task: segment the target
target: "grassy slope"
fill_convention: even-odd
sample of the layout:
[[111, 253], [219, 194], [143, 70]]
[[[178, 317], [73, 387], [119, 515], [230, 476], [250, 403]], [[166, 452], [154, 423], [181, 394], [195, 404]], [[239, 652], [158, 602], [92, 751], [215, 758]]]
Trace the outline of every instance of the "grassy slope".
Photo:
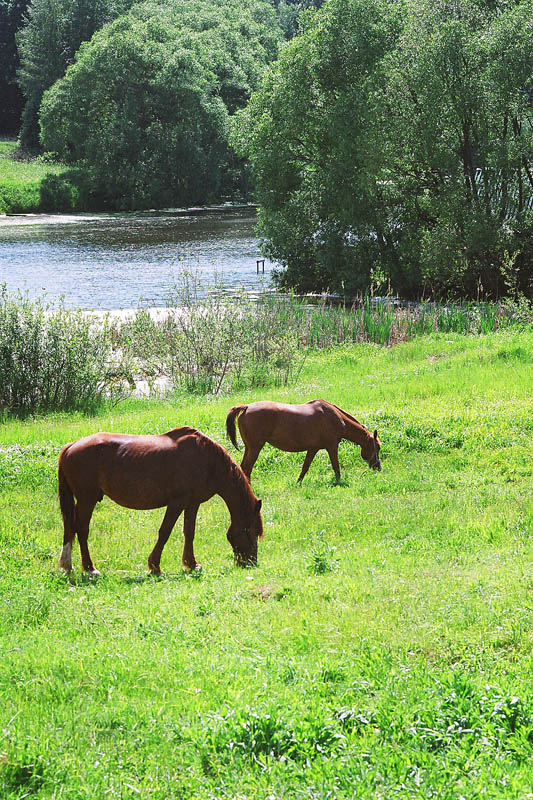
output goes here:
[[58, 164], [48, 164], [36, 159], [25, 161], [14, 161], [9, 157], [17, 144], [13, 141], [0, 141], [0, 212], [9, 213], [36, 212], [41, 210], [41, 184], [43, 180], [51, 175], [59, 176], [69, 170], [66, 166]]
[[104, 574], [98, 581], [82, 578], [75, 549], [76, 575], [68, 581], [55, 571], [61, 536], [54, 472], [58, 448], [64, 442], [100, 428], [143, 433], [191, 423], [222, 442], [226, 408], [251, 396], [204, 402], [184, 398], [171, 403], [131, 403], [95, 419], [59, 418], [5, 425], [0, 431], [0, 796], [56, 798], [329, 798], [523, 798], [531, 796], [533, 736], [531, 602], [533, 584], [531, 536], [532, 335], [507, 333], [478, 338], [450, 337], [412, 341], [389, 350], [359, 345], [316, 356], [307, 364], [299, 387], [263, 393], [289, 402], [323, 396], [353, 412], [370, 427], [377, 423], [382, 442], [383, 473], [369, 473], [351, 443], [340, 446], [344, 483], [336, 487], [325, 454], [316, 458], [301, 488], [294, 485], [303, 457], [265, 448], [252, 477], [255, 491], [264, 501], [265, 537], [256, 571], [234, 569], [225, 537], [228, 515], [219, 498], [201, 507], [195, 552], [205, 568], [199, 577], [184, 576], [180, 568], [180, 532], [175, 530], [163, 555], [164, 579], [147, 578], [145, 565], [162, 513], [123, 510], [106, 499], [95, 512], [90, 540], [93, 559]]

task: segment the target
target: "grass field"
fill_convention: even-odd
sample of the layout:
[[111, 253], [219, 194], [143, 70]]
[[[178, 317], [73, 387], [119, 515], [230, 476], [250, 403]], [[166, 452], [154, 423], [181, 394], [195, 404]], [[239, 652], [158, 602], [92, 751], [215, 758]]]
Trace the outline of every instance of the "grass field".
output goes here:
[[56, 495], [55, 467], [61, 444], [102, 428], [143, 434], [189, 423], [224, 443], [224, 418], [230, 405], [264, 396], [261, 392], [207, 401], [182, 396], [168, 402], [130, 401], [97, 417], [59, 416], [2, 425], [0, 438], [0, 798], [30, 798], [261, 798], [440, 798], [533, 798], [532, 529], [533, 333], [510, 330], [478, 337], [438, 335], [385, 348], [369, 344], [345, 346], [309, 357], [297, 387], [272, 390], [267, 395], [290, 403], [323, 396], [353, 413], [382, 438], [382, 473], [369, 472], [356, 447], [345, 441], [340, 448], [342, 483], [336, 486], [326, 454], [317, 456], [301, 488], [295, 483], [303, 457], [265, 448], [252, 475], [253, 489], [262, 500], [266, 536], [259, 546], [259, 566], [251, 571], [234, 568], [225, 532], [230, 517], [218, 497], [200, 508], [195, 550], [204, 570], [187, 576], [181, 569], [181, 532], [179, 523], [162, 556], [162, 579], [147, 576], [146, 562], [163, 512], [132, 512], [105, 500], [94, 513], [90, 538], [91, 554], [103, 577], [92, 580], [81, 575], [77, 545], [74, 574], [69, 580], [56, 571], [62, 531]]

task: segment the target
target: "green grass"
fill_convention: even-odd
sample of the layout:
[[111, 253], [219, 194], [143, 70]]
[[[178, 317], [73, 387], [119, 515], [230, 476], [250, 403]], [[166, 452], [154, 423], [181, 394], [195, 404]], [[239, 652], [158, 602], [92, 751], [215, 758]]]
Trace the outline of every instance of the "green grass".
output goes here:
[[225, 413], [232, 404], [265, 396], [261, 393], [204, 401], [181, 396], [169, 402], [128, 402], [96, 417], [60, 416], [7, 423], [0, 428], [0, 790], [1, 798], [284, 798], [528, 798], [533, 790], [532, 535], [532, 333], [508, 330], [476, 338], [450, 334], [418, 339], [387, 349], [372, 344], [351, 345], [308, 357], [298, 387], [270, 390], [269, 396], [291, 402], [323, 396], [350, 411], [381, 434], [383, 473], [369, 472], [352, 444], [341, 444], [342, 483], [336, 486], [325, 453], [317, 456], [301, 488], [295, 484], [303, 457], [265, 448], [252, 475], [254, 490], [263, 500], [266, 537], [260, 544], [258, 569], [235, 569], [225, 534], [229, 515], [219, 498], [200, 507], [195, 550], [204, 570], [187, 577], [180, 568], [181, 533], [178, 525], [162, 554], [163, 579], [148, 578], [145, 565], [163, 512], [134, 512], [105, 501], [95, 510], [90, 537], [91, 553], [103, 577], [94, 581], [81, 576], [77, 547], [74, 576], [67, 580], [56, 571], [62, 533], [54, 481], [58, 449], [63, 443], [98, 429], [143, 433], [191, 423], [223, 443]]
[[29, 213], [78, 210], [81, 206], [83, 193], [81, 186], [82, 173], [63, 164], [51, 163], [39, 158], [18, 161], [11, 157], [16, 146], [15, 141], [0, 141], [0, 213]]

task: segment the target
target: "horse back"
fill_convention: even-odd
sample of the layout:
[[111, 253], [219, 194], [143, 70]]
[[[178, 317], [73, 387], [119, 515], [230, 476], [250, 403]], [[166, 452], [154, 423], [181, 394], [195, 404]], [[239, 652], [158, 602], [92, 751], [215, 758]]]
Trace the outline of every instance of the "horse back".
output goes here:
[[193, 435], [194, 436], [200, 437], [203, 435], [196, 429], [190, 426], [183, 426], [169, 430], [160, 436], [165, 436], [175, 441], [176, 441], [185, 436]]
[[244, 441], [252, 446], [255, 442], [259, 446], [267, 442], [280, 449], [293, 452], [311, 449], [329, 448], [341, 439], [344, 426], [341, 414], [330, 404], [321, 400], [314, 400], [303, 404], [285, 404], [268, 401], [261, 401], [249, 405], [245, 414], [239, 417], [239, 427]]
[[210, 480], [214, 443], [194, 428], [184, 427], [171, 430], [164, 434], [150, 435], [135, 435], [108, 433], [97, 433], [74, 442], [62, 451], [60, 465], [74, 494], [78, 497], [82, 495], [98, 500], [103, 493], [119, 504], [131, 508], [154, 508], [166, 505], [180, 497], [187, 502], [195, 498], [200, 502], [212, 496]]

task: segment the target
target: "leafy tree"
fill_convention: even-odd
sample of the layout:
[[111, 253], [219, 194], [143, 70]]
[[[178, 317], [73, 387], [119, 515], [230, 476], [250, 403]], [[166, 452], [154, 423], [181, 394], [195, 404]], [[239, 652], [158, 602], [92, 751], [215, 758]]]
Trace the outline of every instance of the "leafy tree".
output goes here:
[[203, 202], [232, 187], [235, 174], [241, 171], [228, 145], [229, 115], [245, 104], [268, 59], [275, 56], [280, 35], [271, 6], [264, 2], [224, 0], [209, 3], [192, 0], [185, 2], [149, 2], [134, 6], [131, 11], [95, 34], [91, 41], [82, 46], [73, 66], [44, 96], [40, 116], [43, 145], [67, 162], [84, 165], [90, 172], [94, 195], [108, 207], [129, 208]]
[[409, 0], [405, 3], [352, 0], [333, 0], [306, 20], [302, 35], [285, 47], [278, 64], [269, 71], [234, 132], [235, 143], [251, 158], [261, 209], [261, 227], [271, 254], [285, 267], [278, 280], [301, 289], [330, 289], [350, 294], [385, 284], [404, 294], [498, 294], [507, 290], [526, 291], [531, 287], [533, 242], [533, 116], [533, 19], [528, 2], [493, 4], [471, 0]]
[[277, 11], [280, 24], [286, 38], [291, 39], [298, 34], [300, 26], [300, 20], [303, 13], [309, 9], [314, 9], [319, 8], [323, 5], [325, 0], [272, 0]]
[[526, 290], [532, 275], [531, 252], [533, 229], [533, 117], [530, 91], [533, 84], [533, 19], [529, 3], [493, 6], [468, 0], [458, 0], [454, 3], [417, 1], [408, 10], [402, 35], [392, 55], [378, 95], [377, 124], [383, 138], [384, 165], [388, 174], [388, 203], [397, 226], [393, 236], [397, 263], [391, 270], [395, 284], [402, 283], [402, 274], [410, 274], [410, 284], [436, 292], [454, 290], [474, 296], [480, 292], [498, 296], [510, 282], [508, 272], [512, 264], [514, 287]]
[[27, 13], [27, 24], [18, 32], [17, 40], [20, 57], [19, 79], [26, 101], [20, 138], [23, 147], [36, 150], [39, 146], [39, 131], [37, 115], [44, 91], [64, 74], [68, 65], [73, 63], [75, 54], [81, 43], [90, 39], [94, 32], [110, 20], [123, 13], [130, 7], [132, 0], [32, 0]]
[[20, 118], [24, 102], [21, 90], [17, 82], [17, 71], [19, 67], [18, 51], [16, 47], [15, 34], [24, 23], [24, 15], [31, 0], [0, 0], [0, 93], [3, 108], [0, 120], [0, 133], [10, 135], [16, 134], [20, 126]]
[[247, 108], [238, 117], [233, 134], [235, 146], [250, 158], [255, 180], [257, 198], [260, 204], [260, 226], [270, 255], [286, 268], [278, 277], [280, 282], [305, 290], [362, 290], [367, 286], [377, 251], [374, 228], [377, 188], [376, 173], [379, 163], [375, 140], [373, 94], [382, 60], [394, 44], [398, 23], [393, 7], [380, 0], [333, 0], [320, 11], [304, 17], [302, 34], [283, 49], [278, 64], [267, 70], [260, 89], [253, 95]]

